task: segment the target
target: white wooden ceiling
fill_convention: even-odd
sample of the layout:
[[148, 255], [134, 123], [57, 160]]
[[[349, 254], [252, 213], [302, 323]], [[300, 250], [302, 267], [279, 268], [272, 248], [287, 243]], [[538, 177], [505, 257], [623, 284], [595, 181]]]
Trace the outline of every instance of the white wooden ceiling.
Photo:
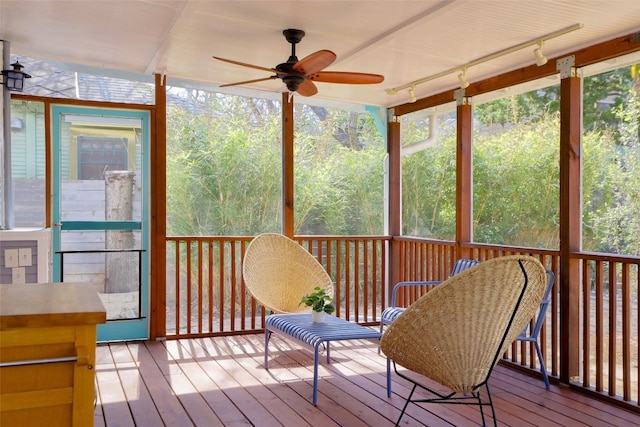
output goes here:
[[[377, 85], [351, 85], [318, 83], [319, 92], [314, 98], [343, 101], [386, 107], [408, 102], [407, 90], [391, 96], [386, 90], [454, 68], [491, 54], [576, 24], [583, 24], [583, 28], [545, 42], [543, 51], [551, 59], [587, 46], [640, 30], [640, 0], [435, 0], [413, 1], [307, 1], [85, 0], [0, 0], [0, 39], [10, 41], [11, 54], [39, 57], [83, 66], [96, 72], [134, 74], [149, 77], [155, 73], [165, 73], [169, 81], [188, 81], [214, 88], [221, 84], [270, 76], [267, 72], [228, 64], [211, 59], [213, 55], [270, 68], [286, 61], [290, 53], [290, 46], [281, 34], [285, 28], [303, 29], [307, 35], [296, 48], [299, 59], [322, 48], [334, 51], [338, 58], [326, 71], [350, 71], [383, 74], [386, 81]], [[535, 63], [532, 46], [467, 69], [467, 79], [472, 82]], [[420, 85], [414, 90], [419, 98], [458, 86], [457, 72]], [[252, 89], [278, 93], [284, 88], [279, 79], [250, 85]]]

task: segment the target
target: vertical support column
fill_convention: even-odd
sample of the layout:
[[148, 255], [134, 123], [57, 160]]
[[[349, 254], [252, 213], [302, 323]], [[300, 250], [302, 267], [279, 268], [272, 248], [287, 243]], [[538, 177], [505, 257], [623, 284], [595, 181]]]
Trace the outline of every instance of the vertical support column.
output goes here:
[[573, 253], [581, 250], [581, 197], [582, 193], [581, 180], [581, 156], [582, 152], [581, 135], [582, 112], [581, 103], [581, 80], [576, 74], [574, 63], [574, 56], [557, 60], [557, 67], [561, 74], [560, 95], [560, 167], [559, 188], [560, 204], [559, 208], [560, 258], [559, 275], [560, 297], [560, 382], [566, 384], [579, 375], [579, 335], [580, 268], [579, 260], [571, 258]]
[[289, 92], [283, 92], [282, 95], [282, 231], [285, 236], [293, 239], [294, 233], [294, 115], [294, 109], [293, 98]]
[[389, 234], [392, 238], [389, 243], [388, 289], [389, 297], [393, 287], [400, 279], [400, 250], [399, 245], [392, 237], [402, 235], [401, 223], [402, 190], [401, 179], [401, 131], [400, 123], [394, 113], [393, 109], [388, 110], [388, 125], [387, 129], [388, 141], [387, 151], [388, 155], [388, 221], [389, 219], [388, 230]]
[[[2, 103], [0, 108], [2, 111], [2, 125], [3, 145], [3, 163], [0, 167], [2, 171], [2, 175], [0, 195], [3, 198], [2, 203], [3, 210], [0, 216], [0, 229], [12, 230], [14, 226], [14, 192], [12, 175], [11, 142], [11, 132], [10, 128], [11, 114], [11, 106], [10, 102], [11, 96], [10, 92], [6, 84], [2, 84]], [[2, 43], [3, 69], [10, 69], [10, 42], [3, 40]]]
[[[53, 228], [53, 172], [53, 150], [52, 119], [52, 107], [50, 101], [45, 101], [44, 110], [45, 134], [45, 175], [48, 179], [45, 179], [45, 228]], [[60, 171], [56, 171], [55, 173], [60, 173]]]
[[462, 244], [471, 242], [472, 236], [472, 188], [473, 184], [472, 161], [472, 125], [473, 115], [470, 97], [466, 97], [464, 89], [460, 89], [454, 92], [457, 104], [457, 129], [456, 136], [457, 140], [456, 149], [456, 250], [457, 258], [466, 258], [470, 257], [469, 249], [462, 249]]
[[150, 339], [154, 340], [166, 336], [166, 185], [166, 80], [164, 75], [155, 74], [155, 100], [156, 106], [155, 113], [151, 118], [152, 122], [150, 140], [150, 208], [151, 219], [150, 226], [150, 263], [153, 267], [150, 272]]

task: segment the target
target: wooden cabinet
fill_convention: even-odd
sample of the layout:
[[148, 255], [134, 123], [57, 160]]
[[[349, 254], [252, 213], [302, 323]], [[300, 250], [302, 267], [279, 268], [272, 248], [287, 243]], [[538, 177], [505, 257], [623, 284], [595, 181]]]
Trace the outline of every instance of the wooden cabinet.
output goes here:
[[91, 287], [76, 283], [49, 283], [45, 284], [0, 284], [0, 426], [92, 426], [95, 394], [94, 375], [96, 336], [96, 324], [106, 322], [106, 312], [97, 294]]

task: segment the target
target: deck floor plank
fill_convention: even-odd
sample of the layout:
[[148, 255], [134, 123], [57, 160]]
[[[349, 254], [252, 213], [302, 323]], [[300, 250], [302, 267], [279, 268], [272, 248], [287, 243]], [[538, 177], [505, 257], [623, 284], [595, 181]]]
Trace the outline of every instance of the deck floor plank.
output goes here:
[[247, 372], [254, 376], [259, 383], [273, 392], [275, 396], [285, 404], [291, 408], [295, 408], [298, 415], [302, 420], [299, 425], [323, 426], [336, 425], [329, 417], [313, 405], [308, 405], [308, 399], [300, 395], [290, 388], [285, 382], [298, 379], [292, 376], [282, 379], [278, 379], [270, 372], [263, 368], [263, 353], [254, 346], [253, 343], [243, 337], [238, 336], [236, 337], [228, 337], [233, 346], [229, 355], [239, 362]]
[[[180, 366], [185, 375], [187, 376], [195, 389], [203, 398], [214, 412], [216, 416], [210, 420], [209, 426], [246, 426], [251, 424], [224, 391], [218, 387], [209, 374], [199, 363], [199, 358], [210, 359], [204, 352], [198, 354], [194, 352], [195, 346], [184, 346], [182, 342], [172, 341], [166, 343], [167, 350], [174, 355], [174, 359]], [[182, 349], [183, 353], [177, 359], [175, 353], [180, 351]], [[180, 344], [180, 348], [171, 348]]]
[[130, 402], [125, 393], [118, 369], [112, 356], [111, 349], [109, 346], [107, 354], [100, 349], [101, 353], [96, 368], [96, 382], [99, 386], [100, 404], [104, 418], [104, 422], [107, 426], [112, 425], [116, 425], [126, 427], [135, 425], [130, 409]]
[[[313, 385], [313, 356], [302, 357], [298, 356], [299, 351], [296, 347], [295, 351], [282, 351], [282, 346], [287, 344], [274, 337], [270, 343], [269, 368], [269, 373], [276, 378], [281, 378], [280, 375], [284, 370], [290, 373], [294, 378], [286, 383], [311, 404]], [[331, 418], [337, 424], [343, 426], [365, 426], [369, 425], [344, 407], [336, 399], [335, 394], [329, 393], [329, 390], [319, 386], [317, 407]], [[326, 373], [323, 365], [319, 365], [318, 374], [319, 382], [321, 382]], [[291, 347], [284, 347], [288, 350]]]
[[147, 347], [154, 359], [158, 360], [159, 358], [166, 359], [170, 368], [164, 373], [173, 391], [188, 414], [194, 425], [203, 427], [214, 426], [222, 426], [222, 424], [214, 411], [192, 383], [190, 379], [183, 369], [182, 363], [178, 362], [183, 359], [178, 355], [172, 352], [180, 344], [172, 341], [165, 344], [159, 342], [153, 343], [149, 343]]
[[244, 352], [237, 353], [236, 349], [233, 344], [228, 347], [223, 347], [219, 349], [225, 357], [221, 357], [217, 360], [220, 366], [231, 373], [236, 381], [252, 395], [264, 408], [267, 411], [283, 425], [289, 425], [304, 426], [309, 425], [304, 418], [279, 398], [277, 394], [271, 389], [267, 387], [247, 369], [243, 362], [244, 356]]
[[136, 355], [136, 359], [139, 373], [147, 388], [153, 400], [164, 425], [182, 426], [186, 427], [193, 426], [190, 415], [182, 404], [179, 398], [174, 392], [171, 386], [171, 372], [168, 368], [170, 364], [168, 355], [152, 354], [147, 347], [162, 346], [160, 342], [146, 342], [142, 343], [134, 342], [128, 344], [131, 349], [131, 353]]
[[[156, 342], [138, 342], [99, 344], [96, 354], [97, 403], [94, 413], [95, 426], [185, 426], [196, 425], [219, 426], [346, 426], [393, 426], [410, 391], [409, 383], [393, 374], [393, 396], [386, 398], [386, 359], [378, 351], [377, 342], [369, 340], [338, 341], [331, 343], [331, 364], [322, 358], [319, 369], [318, 406], [312, 405], [313, 355], [310, 349], [283, 337], [273, 336], [270, 343], [269, 370], [264, 369], [264, 335], [259, 334]], [[552, 384], [550, 390], [545, 389], [542, 380], [499, 365], [489, 380], [499, 426], [513, 427], [530, 426], [625, 426], [640, 425], [640, 415]], [[402, 421], [402, 426], [476, 426], [481, 423], [478, 407], [456, 405], [424, 405], [410, 404]]]
[[250, 386], [239, 382], [235, 377], [236, 371], [242, 368], [237, 364], [228, 370], [220, 363], [223, 359], [228, 358], [221, 350], [220, 345], [224, 346], [228, 346], [229, 342], [225, 340], [204, 340], [195, 340], [194, 343], [201, 344], [203, 349], [209, 356], [211, 360], [200, 360], [199, 362], [203, 369], [208, 372], [219, 388], [224, 390], [228, 397], [253, 425], [278, 426], [282, 425], [275, 416], [273, 416], [249, 390]]

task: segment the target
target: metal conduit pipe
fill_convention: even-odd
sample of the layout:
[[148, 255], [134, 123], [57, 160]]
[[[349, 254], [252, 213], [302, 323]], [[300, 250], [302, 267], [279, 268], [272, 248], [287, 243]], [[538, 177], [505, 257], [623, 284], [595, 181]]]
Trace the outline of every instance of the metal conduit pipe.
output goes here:
[[[11, 125], [10, 127], [11, 115], [10, 100], [11, 96], [6, 84], [3, 84], [3, 100], [2, 104], [3, 120], [3, 157], [2, 167], [3, 177], [0, 192], [2, 199], [2, 217], [0, 223], [0, 229], [4, 229], [11, 230], [14, 226], [14, 196], [12, 176], [11, 157]], [[10, 70], [10, 43], [2, 39], [3, 55], [3, 70]]]

